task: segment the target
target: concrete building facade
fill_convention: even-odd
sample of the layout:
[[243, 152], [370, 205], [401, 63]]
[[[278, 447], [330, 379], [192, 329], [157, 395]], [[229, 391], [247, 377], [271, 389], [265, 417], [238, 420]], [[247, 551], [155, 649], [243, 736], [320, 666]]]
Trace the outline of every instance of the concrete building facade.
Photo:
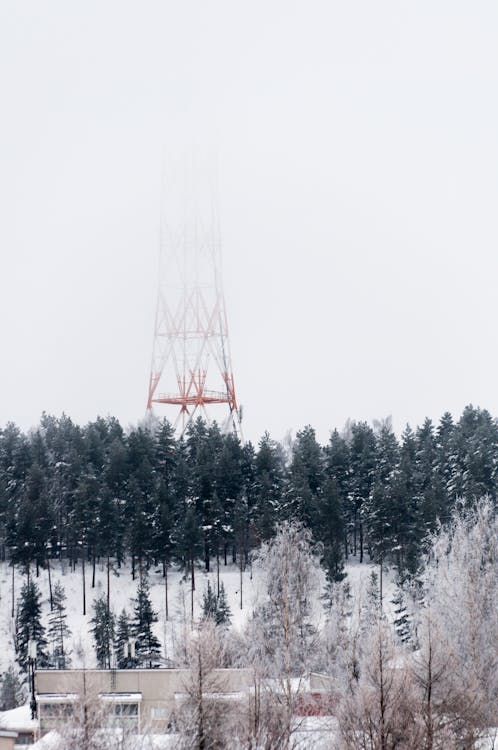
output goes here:
[[[186, 669], [121, 669], [117, 670], [37, 670], [36, 675], [36, 697], [38, 718], [41, 735], [55, 728], [73, 712], [75, 702], [79, 701], [101, 707], [106, 716], [137, 731], [145, 731], [161, 734], [169, 731], [174, 725], [175, 710], [188, 694], [192, 679], [190, 671]], [[249, 670], [239, 669], [215, 669], [209, 676], [209, 692], [212, 698], [242, 700], [250, 694], [251, 674]]]

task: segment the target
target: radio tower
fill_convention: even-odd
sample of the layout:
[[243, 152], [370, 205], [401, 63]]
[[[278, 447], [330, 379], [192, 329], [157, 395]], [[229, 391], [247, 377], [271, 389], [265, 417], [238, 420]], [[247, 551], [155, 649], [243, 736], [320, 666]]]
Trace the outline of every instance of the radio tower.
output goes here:
[[215, 417], [225, 431], [232, 431], [241, 437], [240, 414], [236, 397], [229, 343], [227, 318], [221, 278], [221, 249], [219, 225], [213, 188], [205, 174], [194, 168], [192, 163], [184, 163], [180, 178], [174, 186], [171, 180], [163, 186], [163, 208], [161, 226], [159, 281], [151, 369], [146, 410], [151, 411], [155, 405], [167, 405], [176, 411], [174, 425], [181, 436], [194, 416], [201, 415], [209, 422]]

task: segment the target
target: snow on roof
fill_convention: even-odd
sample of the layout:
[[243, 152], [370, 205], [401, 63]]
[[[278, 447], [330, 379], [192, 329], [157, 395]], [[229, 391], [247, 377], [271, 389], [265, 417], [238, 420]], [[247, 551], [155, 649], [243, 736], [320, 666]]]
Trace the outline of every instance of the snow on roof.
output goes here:
[[79, 693], [37, 693], [36, 696], [36, 700], [38, 703], [49, 704], [53, 704], [73, 702], [77, 701], [79, 698]]
[[38, 728], [38, 721], [31, 719], [31, 710], [29, 704], [24, 705], [4, 712], [0, 712], [0, 729], [3, 729], [15, 731], [27, 731]]
[[31, 750], [58, 750], [60, 747], [60, 741], [61, 739], [59, 735], [56, 731], [52, 730], [32, 745], [30, 746]]
[[292, 694], [306, 693], [311, 692], [309, 677], [292, 677], [289, 681], [285, 678], [277, 679], [268, 679], [264, 681], [264, 683], [268, 689], [277, 694], [287, 693], [289, 687]]
[[125, 693], [119, 692], [121, 693], [112, 692], [114, 693], [99, 693], [99, 697], [106, 701], [120, 703], [134, 702], [138, 702], [142, 701], [142, 693]]
[[[205, 698], [216, 700], [232, 700], [236, 701], [241, 700], [245, 697], [246, 693], [242, 692], [207, 692], [203, 694]], [[189, 694], [185, 692], [175, 692], [174, 696], [176, 701], [182, 701], [188, 699]]]

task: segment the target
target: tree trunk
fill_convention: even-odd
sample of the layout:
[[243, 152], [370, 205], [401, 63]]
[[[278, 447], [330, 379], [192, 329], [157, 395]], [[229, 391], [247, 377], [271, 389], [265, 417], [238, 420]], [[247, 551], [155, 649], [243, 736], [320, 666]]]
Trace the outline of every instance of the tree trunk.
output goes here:
[[108, 614], [110, 611], [110, 558], [108, 554], [107, 559], [107, 606]]
[[191, 621], [193, 624], [194, 612], [194, 601], [195, 581], [194, 562], [194, 558], [192, 554], [191, 561]]
[[94, 547], [92, 550], [92, 588], [95, 588], [96, 565], [96, 560], [95, 549]]
[[83, 550], [82, 561], [82, 584], [83, 590], [82, 594], [83, 598], [83, 615], [86, 615], [86, 596], [85, 575], [85, 554]]
[[50, 608], [51, 613], [53, 610], [53, 596], [51, 578], [51, 573], [50, 560], [47, 556], [47, 566], [48, 578], [49, 588]]
[[219, 598], [220, 592], [220, 561], [219, 548], [219, 544], [217, 543], [216, 553], [217, 571], [217, 595]]
[[12, 560], [12, 604], [11, 617], [14, 618], [15, 612], [15, 566]]
[[353, 555], [356, 556], [357, 548], [357, 510], [356, 507], [354, 511], [353, 524]]
[[359, 526], [360, 546], [360, 563], [364, 562], [363, 561], [363, 555], [364, 551], [363, 544], [363, 524], [361, 519], [360, 517]]
[[169, 619], [168, 596], [168, 567], [166, 561], [164, 561], [164, 572], [165, 594], [165, 619], [167, 620]]
[[240, 563], [240, 608], [242, 611], [243, 607], [243, 558], [242, 554], [239, 555]]

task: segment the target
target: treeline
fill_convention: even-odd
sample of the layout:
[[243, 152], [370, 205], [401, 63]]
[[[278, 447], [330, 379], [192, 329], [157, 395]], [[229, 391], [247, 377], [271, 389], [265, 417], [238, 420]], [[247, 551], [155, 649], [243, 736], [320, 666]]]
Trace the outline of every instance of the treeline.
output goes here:
[[395, 565], [402, 577], [415, 573], [427, 534], [441, 521], [447, 521], [460, 497], [469, 502], [484, 495], [497, 496], [498, 422], [486, 411], [468, 406], [456, 423], [447, 412], [436, 426], [429, 419], [414, 431], [407, 426], [399, 441], [388, 420], [372, 427], [365, 422], [349, 423], [341, 434], [334, 429], [327, 445], [320, 445], [311, 426], [298, 432], [292, 445], [285, 447], [265, 433], [256, 447], [199, 420], [191, 425], [184, 439], [176, 440], [172, 426], [166, 420], [125, 431], [115, 418], [99, 418], [81, 428], [68, 417], [42, 416], [38, 428], [26, 434], [11, 422], [0, 430], [0, 530], [2, 557], [29, 574], [30, 568], [46, 567], [54, 557], [90, 565], [89, 576], [100, 558], [110, 566], [130, 559], [133, 574], [161, 563], [165, 574], [173, 562], [193, 572], [200, 560], [207, 569], [232, 560], [246, 566], [251, 552], [273, 536], [279, 523], [293, 519], [304, 523], [320, 546], [322, 560], [330, 580], [340, 580], [345, 559], [351, 554]]

